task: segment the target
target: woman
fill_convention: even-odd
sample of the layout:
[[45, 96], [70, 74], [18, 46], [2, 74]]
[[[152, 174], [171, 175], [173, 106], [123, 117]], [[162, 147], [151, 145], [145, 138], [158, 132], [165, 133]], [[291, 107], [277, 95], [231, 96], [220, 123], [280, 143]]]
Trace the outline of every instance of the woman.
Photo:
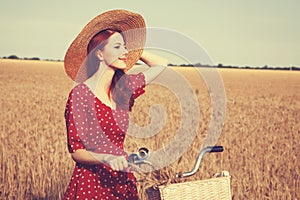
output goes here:
[[[129, 112], [138, 96], [144, 93], [144, 87], [162, 72], [167, 64], [166, 59], [142, 51], [145, 40], [145, 25], [142, 17], [137, 14], [122, 10], [113, 10], [102, 14], [93, 19], [81, 32], [69, 47], [65, 57], [65, 68], [68, 75], [78, 83], [71, 91], [67, 102], [65, 113], [68, 141], [68, 149], [73, 159], [76, 163], [72, 177], [63, 199], [138, 199], [135, 178], [128, 165], [127, 161], [128, 155], [124, 150], [123, 145], [129, 121]], [[124, 73], [139, 59], [147, 64], [150, 68], [141, 73], [128, 75]]]

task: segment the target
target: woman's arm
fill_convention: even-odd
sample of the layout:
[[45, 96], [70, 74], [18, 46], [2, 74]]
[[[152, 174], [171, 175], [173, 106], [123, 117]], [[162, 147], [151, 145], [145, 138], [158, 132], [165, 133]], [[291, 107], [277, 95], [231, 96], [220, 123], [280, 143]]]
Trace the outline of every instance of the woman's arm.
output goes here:
[[140, 59], [142, 61], [150, 67], [150, 68], [144, 71], [143, 73], [145, 77], [146, 84], [150, 83], [152, 81], [165, 69], [168, 64], [168, 60], [164, 58], [154, 54], [150, 53], [144, 50]]
[[151, 53], [147, 51], [143, 51], [143, 52], [141, 56], [140, 60], [147, 64], [148, 66], [152, 67], [161, 65], [162, 66], [167, 66], [168, 64], [168, 60], [155, 54]]
[[84, 149], [79, 149], [72, 153], [71, 152], [72, 159], [76, 162], [89, 165], [92, 165], [104, 163], [108, 165], [114, 170], [126, 170], [127, 167], [128, 169], [128, 163], [125, 157], [123, 156], [117, 156], [110, 154], [103, 154], [95, 153], [88, 151]]

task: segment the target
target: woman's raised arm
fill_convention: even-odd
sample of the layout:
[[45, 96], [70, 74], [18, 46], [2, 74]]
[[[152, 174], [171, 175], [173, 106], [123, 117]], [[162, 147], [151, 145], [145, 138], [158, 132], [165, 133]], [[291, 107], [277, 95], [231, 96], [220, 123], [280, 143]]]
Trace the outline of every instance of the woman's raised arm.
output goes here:
[[152, 81], [165, 69], [168, 64], [168, 60], [164, 58], [154, 54], [144, 51], [140, 59], [142, 61], [150, 67], [150, 68], [144, 71], [143, 73], [145, 77], [146, 84], [150, 83]]

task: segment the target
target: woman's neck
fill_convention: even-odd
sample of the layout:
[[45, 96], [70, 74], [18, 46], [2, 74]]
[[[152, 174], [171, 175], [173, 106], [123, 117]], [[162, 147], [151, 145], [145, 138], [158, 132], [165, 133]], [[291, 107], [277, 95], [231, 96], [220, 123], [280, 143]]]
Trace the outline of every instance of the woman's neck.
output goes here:
[[90, 78], [85, 82], [92, 88], [92, 89], [96, 96], [103, 97], [105, 93], [105, 96], [109, 97], [110, 89], [110, 88], [115, 71], [113, 68], [104, 66], [99, 66], [99, 68], [97, 72]]

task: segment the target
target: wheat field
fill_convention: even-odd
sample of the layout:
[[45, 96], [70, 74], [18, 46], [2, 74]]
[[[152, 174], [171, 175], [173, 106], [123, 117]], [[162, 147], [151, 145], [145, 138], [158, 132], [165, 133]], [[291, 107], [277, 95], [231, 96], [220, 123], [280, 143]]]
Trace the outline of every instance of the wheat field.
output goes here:
[[[300, 141], [300, 72], [284, 71], [228, 69], [219, 69], [226, 93], [226, 117], [223, 130], [216, 144], [224, 146], [224, 152], [217, 154], [210, 154], [205, 157], [196, 175], [180, 181], [189, 181], [209, 178], [216, 172], [227, 170], [231, 176], [232, 199], [300, 199], [300, 155], [299, 151]], [[66, 75], [61, 62], [30, 61], [12, 60], [0, 60], [1, 110], [0, 118], [1, 122], [0, 129], [1, 149], [0, 158], [1, 162], [0, 175], [0, 199], [60, 199], [64, 192], [70, 179], [74, 164], [67, 151], [66, 136], [63, 114], [68, 94], [74, 84]], [[131, 114], [132, 119], [140, 126], [144, 126], [150, 123], [149, 110], [152, 104], [160, 104], [164, 109], [167, 115], [164, 126], [159, 133], [152, 137], [144, 139], [128, 135], [125, 145], [126, 149], [133, 152], [139, 147], [146, 146], [153, 151], [169, 143], [179, 127], [180, 121], [180, 107], [175, 95], [168, 89], [156, 84], [147, 85], [145, 94], [138, 98]], [[196, 137], [188, 149], [179, 159], [163, 169], [150, 173], [146, 177], [137, 174], [140, 196], [143, 200], [146, 186], [155, 182], [179, 182], [170, 178], [177, 172], [190, 170], [193, 166], [193, 162], [202, 144], [210, 119], [211, 110], [209, 93], [203, 79], [191, 68], [173, 68], [188, 79], [192, 88], [198, 99], [200, 110], [200, 116]]]

